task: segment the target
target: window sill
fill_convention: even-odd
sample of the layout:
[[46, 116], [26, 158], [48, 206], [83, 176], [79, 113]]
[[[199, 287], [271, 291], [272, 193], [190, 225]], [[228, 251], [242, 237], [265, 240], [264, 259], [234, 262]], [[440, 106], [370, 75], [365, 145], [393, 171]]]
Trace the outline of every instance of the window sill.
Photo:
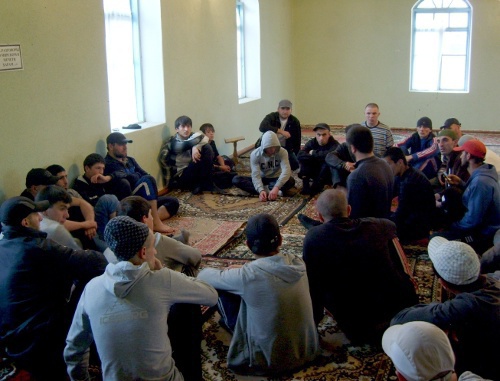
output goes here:
[[246, 97], [248, 98], [242, 98], [238, 100], [239, 102], [239, 104], [243, 104], [258, 100], [261, 98], [252, 98]]

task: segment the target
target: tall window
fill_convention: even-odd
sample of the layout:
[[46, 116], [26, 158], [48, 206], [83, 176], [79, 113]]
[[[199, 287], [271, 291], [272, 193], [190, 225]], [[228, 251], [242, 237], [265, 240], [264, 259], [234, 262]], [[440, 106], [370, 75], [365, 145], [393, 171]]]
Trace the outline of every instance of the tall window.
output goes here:
[[116, 128], [133, 123], [144, 122], [140, 49], [137, 0], [104, 0], [104, 5], [106, 40], [107, 67], [109, 96], [110, 119], [111, 127]]
[[238, 81], [238, 98], [241, 99], [246, 97], [246, 89], [245, 66], [245, 50], [244, 17], [244, 5], [242, 1], [236, 1], [236, 17], [237, 39], [237, 59]]
[[238, 94], [239, 102], [242, 103], [260, 98], [261, 94], [260, 65], [260, 25], [259, 0], [236, 0], [236, 21], [237, 43], [237, 63], [238, 85]]
[[472, 14], [472, 8], [467, 0], [419, 0], [412, 9], [412, 36], [410, 91], [451, 92], [468, 92], [469, 86], [470, 50]]

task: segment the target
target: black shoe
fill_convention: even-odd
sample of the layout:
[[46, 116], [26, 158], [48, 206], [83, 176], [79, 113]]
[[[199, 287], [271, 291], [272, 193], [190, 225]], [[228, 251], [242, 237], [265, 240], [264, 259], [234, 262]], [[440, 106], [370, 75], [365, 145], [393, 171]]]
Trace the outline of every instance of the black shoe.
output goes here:
[[321, 184], [314, 182], [313, 183], [310, 188], [310, 195], [315, 195], [322, 192], [324, 186]]
[[192, 194], [195, 195], [197, 195], [201, 193], [202, 193], [202, 191], [201, 186], [197, 186], [192, 190]]
[[298, 219], [304, 227], [308, 230], [316, 226], [321, 225], [321, 222], [313, 219], [303, 214], [298, 214], [297, 217]]
[[308, 178], [304, 178], [303, 181], [303, 188], [301, 192], [302, 195], [310, 195], [311, 193], [311, 187]]
[[209, 192], [213, 194], [227, 194], [227, 192], [219, 187], [213, 183], [203, 187], [203, 191], [205, 191]]

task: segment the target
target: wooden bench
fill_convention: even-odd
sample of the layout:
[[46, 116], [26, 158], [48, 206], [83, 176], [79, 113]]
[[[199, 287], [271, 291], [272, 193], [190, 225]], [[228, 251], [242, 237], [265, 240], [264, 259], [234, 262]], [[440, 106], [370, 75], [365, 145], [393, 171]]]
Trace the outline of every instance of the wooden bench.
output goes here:
[[238, 161], [237, 144], [238, 142], [246, 139], [242, 136], [237, 137], [224, 139], [225, 141], [225, 143], [233, 143], [233, 160], [236, 166], [237, 163], [238, 165]]

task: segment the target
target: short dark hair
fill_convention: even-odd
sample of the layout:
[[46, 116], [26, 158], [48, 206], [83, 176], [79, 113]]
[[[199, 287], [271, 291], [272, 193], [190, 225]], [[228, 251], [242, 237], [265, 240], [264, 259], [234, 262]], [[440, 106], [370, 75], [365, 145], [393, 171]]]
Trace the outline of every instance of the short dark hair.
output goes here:
[[175, 129], [177, 129], [182, 125], [188, 125], [192, 126], [192, 119], [187, 116], [183, 115], [183, 116], [178, 117], [175, 122]]
[[215, 129], [213, 125], [209, 123], [204, 123], [201, 127], [200, 125], [200, 130], [205, 134], [207, 130], [210, 130], [215, 132]]
[[48, 200], [51, 208], [55, 203], [60, 202], [67, 204], [71, 204], [72, 198], [70, 194], [63, 188], [59, 186], [55, 185], [49, 185], [37, 193], [36, 198], [36, 202]]
[[53, 176], [57, 176], [58, 173], [64, 172], [66, 171], [65, 168], [60, 165], [56, 164], [53, 164], [49, 166], [45, 169], [48, 170]]
[[356, 149], [362, 153], [369, 153], [373, 152], [374, 142], [373, 137], [369, 128], [358, 124], [354, 124], [347, 127], [348, 131], [346, 135], [346, 140], [349, 145], [353, 145]]
[[150, 205], [143, 197], [137, 196], [130, 196], [121, 200], [118, 212], [118, 216], [128, 216], [139, 222], [142, 222], [142, 218], [148, 216], [151, 209]]
[[406, 157], [403, 151], [400, 147], [389, 147], [384, 154], [383, 157], [390, 157], [390, 158], [395, 164], [399, 160], [403, 160], [404, 166], [408, 165]]
[[104, 159], [100, 154], [96, 153], [91, 153], [93, 154], [89, 154], [84, 160], [83, 165], [84, 169], [87, 165], [90, 168], [94, 165], [98, 163], [106, 164]]

